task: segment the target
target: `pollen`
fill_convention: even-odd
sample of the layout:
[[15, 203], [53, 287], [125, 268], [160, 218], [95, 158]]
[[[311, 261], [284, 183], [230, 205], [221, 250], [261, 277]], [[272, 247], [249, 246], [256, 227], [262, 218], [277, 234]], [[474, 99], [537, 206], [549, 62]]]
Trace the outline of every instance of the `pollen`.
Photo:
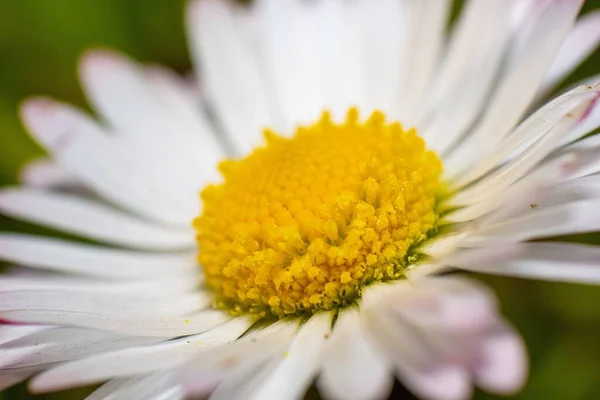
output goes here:
[[350, 109], [343, 123], [334, 123], [326, 111], [315, 125], [299, 127], [290, 139], [269, 131], [265, 132], [266, 144], [240, 160], [227, 160], [218, 165], [224, 179], [221, 183], [207, 186], [201, 193], [203, 208], [201, 215], [194, 221], [199, 249], [198, 261], [204, 270], [207, 285], [215, 295], [215, 306], [236, 315], [248, 313], [260, 316], [270, 315], [278, 317], [307, 314], [351, 305], [359, 298], [364, 288], [373, 282], [402, 279], [415, 256], [413, 249], [435, 231], [438, 220], [437, 201], [441, 188], [442, 162], [434, 152], [429, 150], [414, 129], [405, 130], [398, 122], [387, 123], [383, 114], [377, 111], [361, 123], [357, 109]]

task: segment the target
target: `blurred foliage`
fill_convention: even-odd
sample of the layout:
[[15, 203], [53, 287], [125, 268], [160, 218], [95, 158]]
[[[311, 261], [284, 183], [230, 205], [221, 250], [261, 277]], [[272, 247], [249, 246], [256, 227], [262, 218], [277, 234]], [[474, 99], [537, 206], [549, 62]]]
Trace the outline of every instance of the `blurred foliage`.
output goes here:
[[[183, 73], [190, 69], [183, 27], [183, 11], [185, 0], [154, 1], [142, 0], [12, 0], [2, 0], [0, 6], [0, 117], [0, 185], [16, 183], [19, 169], [25, 161], [42, 155], [41, 151], [26, 135], [17, 118], [17, 105], [26, 96], [45, 94], [85, 107], [86, 103], [77, 82], [76, 63], [82, 52], [91, 47], [99, 46], [116, 48], [143, 62], [160, 62]], [[590, 286], [477, 276], [496, 290], [504, 312], [523, 335], [531, 356], [531, 375], [527, 387], [515, 399], [596, 400], [600, 393], [600, 289]], [[0, 399], [76, 399], [84, 396], [88, 389], [43, 396], [30, 396], [22, 385], [0, 393]], [[595, 52], [562, 86], [600, 71], [600, 52]], [[588, 0], [584, 8], [586, 12], [600, 7], [600, 0]], [[406, 398], [407, 393], [397, 386], [393, 398]], [[477, 399], [498, 398], [478, 391]], [[0, 219], [0, 229], [8, 229], [8, 221]], [[587, 236], [585, 240], [598, 242], [597, 236]], [[311, 397], [318, 396], [311, 390]]]

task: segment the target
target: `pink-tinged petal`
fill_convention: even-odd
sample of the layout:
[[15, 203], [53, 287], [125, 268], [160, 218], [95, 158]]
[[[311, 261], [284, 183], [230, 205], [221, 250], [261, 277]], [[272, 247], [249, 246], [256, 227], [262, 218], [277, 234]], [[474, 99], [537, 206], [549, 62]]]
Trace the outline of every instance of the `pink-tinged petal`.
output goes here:
[[[259, 63], [247, 39], [243, 37], [241, 28], [236, 25], [237, 21], [234, 12], [234, 6], [228, 2], [216, 0], [196, 0], [188, 2], [187, 21], [191, 56], [196, 66], [195, 71], [200, 82], [205, 89], [206, 99], [213, 108], [222, 128], [229, 137], [236, 151], [242, 153], [250, 150], [262, 141], [261, 133], [264, 128], [275, 126], [271, 108], [277, 104], [269, 98]], [[286, 33], [282, 31], [276, 36]]]
[[469, 373], [463, 368], [451, 365], [435, 367], [430, 370], [421, 370], [413, 368], [411, 365], [398, 365], [399, 376], [403, 384], [412, 392], [420, 398], [426, 400], [466, 400], [471, 398], [473, 390]]
[[527, 358], [521, 339], [503, 321], [499, 315], [494, 296], [485, 288], [470, 280], [445, 277], [431, 277], [393, 284], [382, 284], [372, 287], [364, 294], [361, 309], [361, 316], [370, 335], [388, 359], [397, 369], [399, 378], [406, 387], [422, 399], [449, 400], [470, 398], [473, 385], [477, 384], [490, 392], [506, 393], [518, 390], [523, 384], [527, 371]]
[[481, 350], [481, 362], [475, 368], [475, 380], [480, 387], [490, 392], [507, 395], [516, 393], [524, 386], [528, 373], [528, 359], [524, 343], [518, 334], [505, 325], [500, 331], [484, 339]]

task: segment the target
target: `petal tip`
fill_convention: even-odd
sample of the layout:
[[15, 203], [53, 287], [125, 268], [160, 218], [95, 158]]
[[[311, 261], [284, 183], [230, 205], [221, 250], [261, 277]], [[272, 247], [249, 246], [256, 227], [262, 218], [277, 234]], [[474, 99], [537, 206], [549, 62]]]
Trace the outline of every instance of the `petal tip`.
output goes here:
[[56, 101], [47, 97], [34, 97], [26, 100], [20, 105], [20, 116], [24, 126], [37, 141], [44, 146], [51, 148], [64, 147], [72, 136], [68, 121], [64, 117], [63, 112], [64, 108]]

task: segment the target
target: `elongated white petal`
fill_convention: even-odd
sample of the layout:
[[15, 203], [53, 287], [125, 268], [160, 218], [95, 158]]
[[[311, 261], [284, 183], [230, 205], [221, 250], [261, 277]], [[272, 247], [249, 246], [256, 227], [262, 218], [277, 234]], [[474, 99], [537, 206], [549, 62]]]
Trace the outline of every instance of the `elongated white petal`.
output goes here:
[[88, 396], [84, 400], [111, 400], [119, 394], [120, 392], [125, 391], [129, 388], [136, 385], [138, 382], [143, 381], [145, 377], [134, 377], [130, 378], [115, 378], [110, 380], [102, 385]]
[[361, 318], [369, 336], [388, 359], [395, 367], [400, 359], [404, 363], [413, 363], [415, 368], [426, 369], [431, 368], [440, 362], [440, 357], [432, 347], [416, 332], [408, 321], [393, 316], [390, 312], [390, 303], [398, 304], [403, 300], [402, 295], [405, 291], [410, 298], [411, 286], [405, 282], [392, 285], [378, 285], [365, 292], [363, 296], [363, 305], [361, 309]]
[[319, 24], [315, 22], [318, 14], [314, 12], [315, 5], [292, 0], [259, 0], [256, 4], [259, 19], [260, 35], [261, 44], [260, 48], [266, 74], [271, 79], [270, 86], [273, 90], [274, 97], [281, 106], [282, 113], [285, 123], [285, 131], [291, 133], [295, 125], [315, 122], [319, 117], [325, 106], [326, 100], [319, 46]]
[[30, 382], [30, 389], [35, 392], [45, 392], [98, 382], [114, 377], [151, 373], [178, 367], [195, 355], [210, 348], [222, 345], [239, 337], [251, 324], [248, 319], [239, 318], [233, 320], [226, 324], [205, 333], [182, 338], [159, 344], [139, 347], [134, 347], [106, 353], [67, 363], [46, 371], [39, 375]]
[[71, 173], [54, 162], [46, 159], [30, 161], [21, 171], [20, 176], [21, 180], [24, 184], [42, 188], [65, 187], [77, 185], [78, 182]]
[[[116, 132], [116, 141], [119, 147], [136, 150], [136, 164], [143, 165], [145, 173], [162, 186], [178, 192], [177, 208], [189, 207], [190, 213], [199, 207], [194, 198], [199, 188], [218, 177], [215, 167], [217, 163], [225, 154], [218, 142], [215, 134], [201, 113], [198, 103], [187, 106], [179, 101], [177, 109], [171, 104], [179, 93], [175, 93], [179, 88], [170, 80], [165, 79], [152, 81], [146, 71], [122, 55], [106, 51], [93, 51], [84, 56], [81, 63], [81, 73], [84, 84], [91, 98]], [[120, 101], [111, 101], [115, 97]], [[180, 95], [175, 100], [182, 100]]]
[[39, 335], [33, 335], [26, 340], [20, 340], [18, 348], [16, 343], [3, 350], [4, 357], [0, 362], [3, 368], [13, 369], [70, 360], [92, 355], [97, 353], [153, 343], [159, 340], [155, 338], [144, 338], [129, 336], [121, 336], [100, 331], [87, 330], [71, 328], [56, 328]]
[[145, 376], [121, 379], [114, 379], [103, 385], [86, 398], [86, 400], [116, 400], [147, 399], [155, 400], [162, 399], [184, 399], [175, 380], [175, 375], [172, 371], [168, 372], [161, 371]]
[[600, 225], [600, 216], [597, 205], [598, 200], [585, 200], [537, 211], [534, 207], [530, 214], [517, 218], [477, 229], [465, 242], [471, 245], [479, 245], [493, 241], [500, 242], [518, 242], [532, 239], [596, 231]]
[[155, 219], [172, 223], [187, 224], [196, 213], [198, 206], [194, 196], [198, 188], [166, 168], [162, 168], [153, 157], [144, 157], [145, 151], [139, 151], [132, 162], [131, 148], [122, 143], [115, 135], [111, 135], [80, 111], [47, 98], [33, 98], [25, 102], [21, 108], [21, 116], [25, 125], [36, 140], [50, 152], [58, 163], [69, 170], [78, 179], [103, 197], [133, 212]]
[[502, 262], [471, 264], [465, 267], [469, 270], [487, 273], [520, 277], [525, 278], [584, 283], [600, 283], [600, 250], [595, 246], [579, 244], [559, 243], [540, 243], [528, 243], [523, 245], [520, 256], [515, 259]]
[[[493, 83], [496, 74], [500, 66], [500, 60], [506, 49], [511, 32], [509, 28], [511, 12], [515, 2], [502, 0], [471, 0], [465, 5], [466, 9], [461, 14], [452, 33], [445, 57], [442, 61], [439, 72], [432, 87], [433, 92], [424, 110], [418, 116], [421, 134], [428, 140], [428, 144], [439, 150], [443, 150], [454, 142], [479, 113], [485, 96]], [[457, 91], [461, 91], [461, 96], [453, 96]]]
[[74, 234], [117, 245], [158, 250], [189, 248], [194, 247], [194, 238], [190, 228], [175, 228], [153, 224], [122, 213], [102, 204], [78, 197], [30, 188], [6, 189], [0, 191], [0, 213]]
[[581, 0], [567, 1], [554, 0], [550, 1], [535, 1], [527, 17], [516, 32], [516, 42], [509, 55], [503, 75], [486, 108], [484, 115], [469, 137], [447, 161], [445, 165], [451, 174], [462, 170], [469, 163], [487, 153], [485, 150], [492, 148], [499, 140], [507, 134], [523, 115], [533, 98], [538, 87], [550, 64], [576, 17], [582, 4]]
[[401, 300], [390, 305], [398, 315], [423, 329], [424, 331], [443, 334], [466, 335], [480, 330], [488, 325], [490, 318], [497, 313], [497, 302], [492, 293], [488, 289], [474, 281], [463, 278], [425, 278], [416, 282], [416, 289], [405, 294]]
[[213, 0], [191, 1], [188, 10], [188, 25], [192, 56], [197, 66], [198, 78], [206, 88], [206, 94], [214, 108], [219, 121], [238, 152], [245, 153], [261, 142], [261, 131], [267, 127], [276, 127], [270, 108], [271, 104], [266, 92], [266, 87], [259, 72], [259, 66], [248, 44], [238, 33], [232, 13], [231, 7], [224, 2]]
[[361, 56], [363, 50], [358, 44], [361, 39], [356, 25], [352, 23], [351, 5], [343, 0], [333, 0], [322, 2], [314, 2], [311, 6], [311, 24], [318, 39], [314, 42], [320, 63], [323, 92], [323, 108], [330, 111], [334, 121], [341, 121], [345, 119], [347, 111], [350, 107], [360, 107], [365, 96], [366, 86], [364, 66]]
[[[552, 192], [561, 190], [556, 186], [564, 186], [563, 181], [570, 179], [577, 169], [579, 156], [574, 153], [568, 153], [557, 157], [543, 165], [537, 167], [533, 172], [509, 187], [500, 194], [493, 193], [492, 195], [451, 212], [444, 216], [442, 224], [475, 220], [481, 225], [490, 221], [497, 221], [519, 213], [530, 208], [536, 208], [539, 202], [543, 202], [542, 199], [552, 197]], [[594, 191], [585, 189], [586, 193]]]
[[200, 281], [198, 274], [181, 275], [174, 277], [164, 277], [152, 280], [119, 282], [68, 276], [50, 273], [43, 273], [24, 268], [13, 268], [0, 275], [0, 292], [6, 292], [27, 290], [56, 291], [102, 294], [109, 296], [113, 294], [129, 294], [133, 295], [152, 293], [158, 296], [178, 296], [189, 292], [197, 288]]
[[600, 199], [600, 176], [588, 176], [579, 179], [569, 180], [530, 196], [520, 199], [514, 199], [507, 209], [487, 216], [484, 223], [488, 223], [503, 220], [512, 219], [529, 214], [532, 209], [541, 210], [580, 201], [587, 200]]
[[577, 22], [563, 43], [542, 84], [541, 88], [539, 89], [541, 93], [551, 90], [553, 86], [565, 77], [596, 49], [600, 41], [600, 12], [596, 11], [583, 15]]
[[52, 328], [48, 326], [34, 325], [0, 325], [0, 345], [10, 343], [23, 337], [26, 337], [35, 333], [46, 330]]
[[358, 106], [367, 115], [377, 109], [394, 116], [394, 108], [400, 84], [402, 65], [402, 27], [400, 23], [402, 20], [401, 5], [399, 1], [391, 0], [383, 0], [374, 5], [367, 1], [357, 1], [350, 5], [349, 10], [351, 23], [356, 27], [358, 34], [357, 51], [364, 66], [365, 98]]
[[0, 293], [0, 317], [6, 320], [27, 323], [71, 325], [123, 333], [133, 335], [162, 337], [179, 336], [203, 331], [226, 321], [226, 316], [219, 312], [211, 310], [190, 315], [194, 311], [206, 307], [210, 300], [207, 294], [199, 292], [175, 296], [166, 295], [155, 297], [149, 294], [135, 296], [119, 294], [113, 294], [109, 297], [103, 294], [35, 290]]
[[[413, 291], [408, 285], [395, 285], [388, 288], [383, 287], [384, 295], [380, 297], [375, 293], [378, 289], [372, 291], [370, 295], [363, 300], [368, 309], [363, 314], [363, 319], [371, 334], [384, 351], [389, 360], [394, 366], [398, 372], [400, 379], [406, 387], [418, 396], [429, 399], [451, 400], [468, 398], [472, 390], [469, 375], [467, 368], [444, 359], [443, 355], [430, 343], [426, 337], [409, 322], [398, 318], [390, 313], [390, 304], [398, 307], [403, 298], [402, 294], [406, 293], [409, 302]], [[389, 293], [395, 293], [391, 299]]]
[[322, 395], [329, 399], [374, 399], [385, 398], [391, 389], [392, 381], [391, 367], [385, 359], [368, 339], [363, 331], [358, 310], [352, 309], [341, 313], [336, 322], [333, 332], [326, 345], [323, 355], [323, 365], [318, 384]]
[[268, 362], [256, 363], [237, 368], [231, 373], [226, 376], [210, 395], [210, 400], [242, 400], [247, 399], [274, 370], [279, 362], [278, 357], [270, 359]]
[[564, 135], [583, 118], [593, 105], [596, 99], [600, 94], [592, 91], [592, 97], [586, 102], [581, 104], [574, 110], [565, 116], [543, 136], [515, 158], [474, 184], [458, 193], [451, 201], [455, 204], [468, 204], [472, 202], [479, 201], [490, 196], [497, 195], [524, 176], [548, 155], [552, 152], [558, 139]]
[[[460, 177], [455, 185], [462, 186], [471, 183], [502, 163], [507, 158], [515, 152], [519, 153], [528, 148], [534, 143], [549, 132], [552, 127], [557, 125], [563, 117], [587, 104], [582, 119], [587, 119], [586, 113], [593, 107], [600, 91], [593, 90], [585, 86], [581, 86], [557, 98], [545, 105], [522, 123], [504, 140], [499, 143], [490, 154], [483, 159], [476, 167], [471, 169]], [[574, 128], [581, 122], [577, 121], [573, 124]]]
[[424, 93], [431, 81], [442, 45], [451, 2], [447, 0], [442, 0], [431, 2], [416, 2], [408, 0], [400, 2], [401, 6], [400, 14], [402, 19], [397, 22], [401, 29], [402, 46], [400, 62], [398, 95], [396, 97], [392, 116], [400, 119], [405, 125], [412, 126], [415, 122], [414, 115], [423, 102]]
[[290, 345], [286, 353], [281, 355], [281, 360], [256, 391], [250, 395], [247, 399], [262, 399], [277, 398], [282, 400], [289, 399], [295, 399], [303, 395], [309, 386], [313, 378], [317, 373], [321, 363], [321, 352], [331, 329], [331, 313], [321, 313], [313, 316], [302, 326]]
[[0, 233], [0, 259], [38, 269], [112, 279], [157, 279], [170, 276], [188, 276], [198, 269], [195, 253], [152, 253], [131, 251], [107, 248], [30, 235], [5, 233]]
[[[187, 396], [194, 396], [203, 395], [222, 379], [230, 374], [237, 376], [245, 376], [248, 371], [265, 362], [272, 357], [281, 357], [288, 346], [295, 336], [298, 326], [296, 322], [281, 320], [267, 327], [251, 332], [243, 337], [227, 345], [210, 350], [193, 359], [183, 370], [182, 381]], [[234, 376], [233, 380], [238, 382]]]
[[80, 65], [80, 73], [83, 84], [91, 101], [102, 114], [110, 125], [117, 130], [118, 140], [137, 150], [138, 157], [160, 158], [163, 174], [174, 173], [180, 181], [186, 180], [192, 185], [200, 185], [206, 177], [214, 178], [214, 166], [224, 154], [213, 131], [203, 119], [197, 104], [194, 115], [190, 115], [189, 107], [181, 107], [175, 112], [171, 104], [178, 88], [173, 86], [173, 81], [164, 79], [158, 82], [150, 80], [148, 74], [134, 62], [123, 55], [105, 50], [95, 50], [84, 55]]

